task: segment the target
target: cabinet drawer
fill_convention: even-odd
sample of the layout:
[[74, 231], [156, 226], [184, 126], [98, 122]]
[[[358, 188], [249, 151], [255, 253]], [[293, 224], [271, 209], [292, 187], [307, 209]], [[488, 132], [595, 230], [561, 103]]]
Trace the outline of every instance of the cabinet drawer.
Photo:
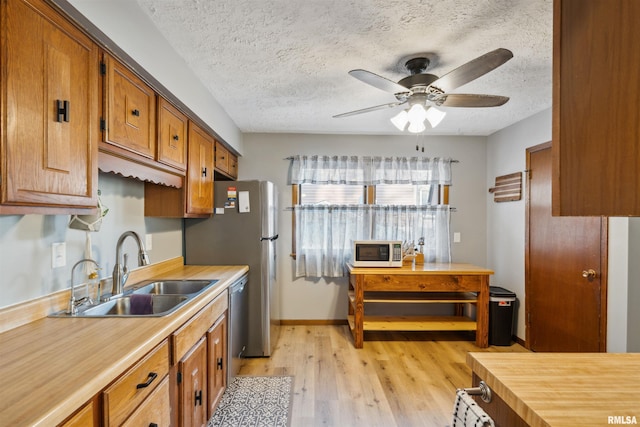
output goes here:
[[228, 292], [225, 290], [192, 318], [172, 334], [171, 338], [172, 342], [172, 365], [176, 364], [197, 342], [201, 338], [206, 334], [209, 329], [214, 323], [228, 308]]
[[120, 425], [153, 391], [168, 373], [169, 367], [169, 354], [168, 341], [165, 341], [144, 357], [108, 388], [103, 392], [104, 416], [105, 425]]
[[144, 401], [126, 421], [122, 426], [125, 427], [147, 427], [152, 425], [163, 426], [169, 426], [171, 422], [171, 414], [169, 380], [168, 375], [160, 383], [152, 393]]

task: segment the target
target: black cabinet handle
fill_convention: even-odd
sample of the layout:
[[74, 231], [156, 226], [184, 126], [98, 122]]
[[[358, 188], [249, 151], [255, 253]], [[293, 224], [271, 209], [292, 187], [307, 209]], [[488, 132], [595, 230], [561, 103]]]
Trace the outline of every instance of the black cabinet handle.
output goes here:
[[222, 358], [218, 358], [217, 361], [217, 368], [218, 370], [222, 370], [223, 366], [223, 360]]
[[201, 173], [202, 177], [206, 177], [207, 175], [207, 168], [205, 167], [203, 167]]
[[179, 137], [178, 135], [174, 135], [173, 138], [174, 141], [179, 141]]
[[157, 374], [153, 372], [150, 372], [148, 375], [147, 381], [144, 383], [137, 384], [136, 388], [139, 389], [148, 387], [157, 377]]
[[57, 122], [69, 122], [69, 101], [67, 100], [57, 100], [56, 102], [56, 106]]
[[202, 406], [202, 390], [198, 390], [200, 391], [196, 391], [195, 394], [194, 405], [197, 406], [199, 405]]
[[154, 423], [150, 423], [149, 426], [150, 427], [158, 427], [158, 424]]
[[140, 111], [137, 109], [133, 109], [135, 110], [132, 110], [131, 114], [134, 116], [139, 117], [140, 115]]

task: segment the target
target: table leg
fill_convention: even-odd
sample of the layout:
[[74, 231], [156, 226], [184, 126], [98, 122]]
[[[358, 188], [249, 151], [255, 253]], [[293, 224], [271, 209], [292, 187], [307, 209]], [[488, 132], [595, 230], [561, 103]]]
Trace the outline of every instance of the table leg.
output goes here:
[[364, 334], [364, 297], [363, 284], [364, 278], [360, 275], [355, 275], [355, 287], [354, 291], [355, 297], [354, 324], [353, 335], [355, 348], [363, 348]]
[[476, 335], [476, 345], [481, 348], [485, 348], [488, 347], [489, 319], [489, 276], [481, 276], [481, 288], [478, 294], [476, 317], [477, 326]]

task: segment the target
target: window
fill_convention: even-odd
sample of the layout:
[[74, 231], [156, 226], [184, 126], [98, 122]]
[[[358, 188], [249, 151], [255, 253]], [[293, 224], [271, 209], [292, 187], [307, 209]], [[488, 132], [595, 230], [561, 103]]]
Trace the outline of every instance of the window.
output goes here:
[[293, 224], [293, 250], [296, 261], [296, 276], [326, 277], [339, 277], [345, 274], [345, 265], [352, 257], [353, 240], [399, 240], [417, 243], [419, 239], [424, 238], [425, 262], [449, 262], [450, 258], [448, 189], [451, 181], [450, 159], [439, 159], [395, 157], [317, 156], [296, 156], [291, 159], [290, 176], [293, 191], [292, 198], [294, 207]]

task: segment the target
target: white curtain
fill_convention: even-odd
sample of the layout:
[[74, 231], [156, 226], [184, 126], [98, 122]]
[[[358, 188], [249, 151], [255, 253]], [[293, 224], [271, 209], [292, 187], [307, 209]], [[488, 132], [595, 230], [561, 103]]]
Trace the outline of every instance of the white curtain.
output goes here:
[[296, 155], [291, 158], [290, 171], [290, 184], [297, 184], [309, 183], [318, 184], [357, 184], [364, 185], [387, 184], [434, 184], [451, 185], [451, 159], [419, 157], [374, 157], [344, 156]]
[[[450, 262], [450, 209], [449, 205], [427, 206], [390, 206], [366, 204], [362, 205], [298, 205], [294, 207], [296, 243], [296, 276], [321, 277], [339, 277], [346, 275], [345, 264], [352, 258], [353, 240], [398, 240], [417, 243], [420, 238], [424, 238], [425, 262]], [[367, 185], [386, 184], [451, 185], [451, 159], [406, 157], [310, 156], [298, 155], [292, 157], [289, 171], [291, 184], [313, 183], [318, 184], [348, 184]]]
[[308, 205], [298, 205], [294, 207], [296, 230], [296, 276], [319, 277], [340, 277], [346, 274], [345, 263], [351, 260], [354, 240], [398, 240], [412, 242], [417, 245], [420, 238], [424, 237], [424, 248], [425, 262], [450, 262], [450, 245], [449, 232], [450, 210], [449, 205], [427, 206], [331, 205], [312, 206]]

